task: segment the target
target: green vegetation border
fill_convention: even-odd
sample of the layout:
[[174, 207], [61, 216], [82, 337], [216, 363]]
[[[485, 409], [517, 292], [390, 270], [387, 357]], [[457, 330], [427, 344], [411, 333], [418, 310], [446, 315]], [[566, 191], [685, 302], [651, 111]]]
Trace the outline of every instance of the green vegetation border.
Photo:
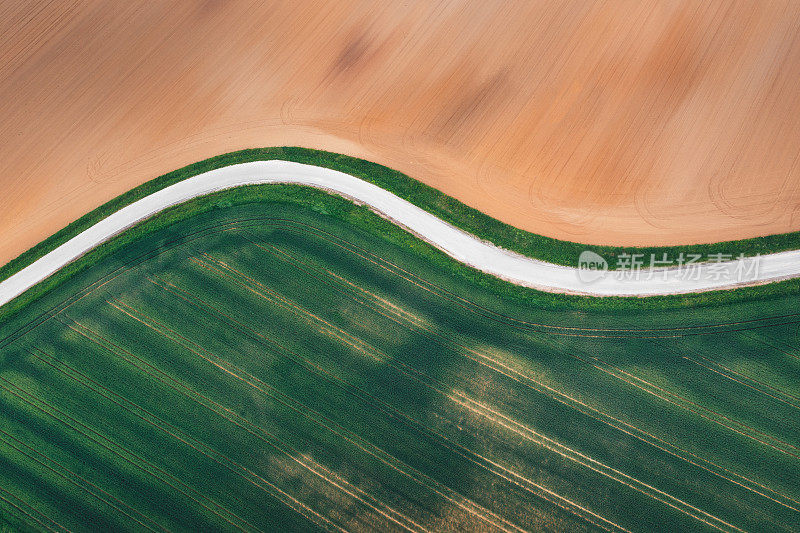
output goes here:
[[[455, 199], [400, 172], [379, 164], [340, 154], [300, 147], [272, 147], [247, 149], [216, 156], [173, 171], [142, 184], [98, 207], [0, 267], [0, 281], [4, 280], [114, 212], [146, 196], [173, 184], [202, 173], [234, 164], [263, 160], [279, 159], [315, 165], [348, 173], [386, 189], [450, 223], [483, 239], [527, 256], [562, 265], [576, 266], [578, 255], [584, 250], [591, 250], [607, 258], [611, 269], [615, 267], [614, 257], [621, 252], [659, 255], [666, 253], [673, 258], [681, 252], [707, 255], [715, 253], [742, 253], [747, 256], [770, 253], [800, 248], [800, 231], [757, 238], [696, 245], [657, 247], [621, 247], [588, 245], [541, 236], [506, 224], [462, 203]], [[695, 301], [696, 297], [648, 297], [652, 304], [659, 302], [659, 307], [676, 300]], [[775, 293], [775, 289], [750, 288], [733, 291], [738, 294], [746, 292], [748, 297]], [[52, 289], [60, 277], [54, 276], [38, 285]], [[728, 301], [731, 297], [705, 296], [702, 301]], [[122, 234], [141, 236], [141, 225]], [[91, 253], [75, 263], [96, 260], [98, 255]], [[602, 298], [606, 304], [619, 300], [633, 301], [629, 298]], [[784, 291], [790, 283], [770, 284]], [[71, 272], [82, 267], [75, 264], [66, 268]], [[0, 311], [0, 316], [5, 315], [11, 302]], [[555, 296], [562, 302], [573, 297]], [[719, 291], [705, 295], [732, 292]], [[160, 215], [165, 221], [172, 218]], [[185, 214], [187, 208], [177, 210]], [[41, 286], [35, 293], [42, 293]], [[501, 292], [507, 295], [507, 288]]]
[[112, 238], [0, 308], [0, 322], [5, 322], [29, 304], [77, 274], [127, 245], [178, 222], [213, 209], [220, 209], [248, 203], [281, 203], [313, 210], [323, 215], [335, 217], [367, 233], [386, 239], [427, 259], [456, 276], [491, 290], [500, 297], [543, 308], [586, 310], [645, 310], [693, 307], [800, 294], [800, 278], [781, 282], [732, 290], [716, 291], [694, 294], [640, 298], [608, 297], [602, 298], [544, 292], [515, 285], [458, 262], [436, 248], [376, 214], [367, 207], [308, 186], [268, 184], [240, 187], [197, 198], [170, 208]]
[[468, 206], [453, 198], [402, 173], [379, 164], [340, 154], [299, 147], [275, 147], [243, 150], [217, 156], [192, 164], [149, 181], [117, 197], [88, 213], [11, 261], [0, 268], [0, 282], [110, 214], [152, 193], [185, 179], [205, 172], [234, 164], [263, 160], [279, 159], [315, 165], [345, 172], [375, 184], [407, 200], [455, 226], [502, 247], [534, 258], [561, 265], [576, 266], [578, 255], [584, 250], [591, 250], [610, 260], [609, 268], [614, 269], [616, 265], [612, 259], [622, 252], [642, 254], [649, 259], [650, 254], [675, 256], [680, 252], [706, 255], [718, 253], [742, 253], [747, 256], [800, 249], [800, 231], [756, 238], [696, 245], [651, 247], [624, 247], [589, 245], [550, 238], [529, 232], [504, 223]]

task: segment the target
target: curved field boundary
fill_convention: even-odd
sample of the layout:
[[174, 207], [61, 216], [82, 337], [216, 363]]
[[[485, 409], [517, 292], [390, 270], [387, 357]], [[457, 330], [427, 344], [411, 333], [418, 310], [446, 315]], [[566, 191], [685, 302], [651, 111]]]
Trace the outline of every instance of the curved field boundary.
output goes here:
[[751, 256], [800, 249], [800, 231], [739, 240], [687, 245], [628, 247], [585, 244], [543, 236], [506, 224], [479, 211], [442, 192], [400, 172], [377, 163], [341, 154], [297, 146], [246, 149], [219, 155], [191, 164], [148, 181], [110, 200], [66, 226], [0, 267], [0, 281], [4, 280], [102, 219], [131, 203], [168, 186], [201, 173], [234, 164], [256, 161], [281, 160], [314, 165], [344, 172], [388, 190], [457, 227], [506, 249], [547, 262], [567, 266], [575, 266], [579, 254], [588, 249], [612, 260], [608, 264], [609, 271], [619, 268], [614, 260], [621, 254], [640, 254], [644, 257], [667, 255], [674, 258], [682, 253], [700, 254], [706, 257], [716, 253], [733, 253]]
[[[646, 296], [676, 294], [733, 288], [741, 285], [732, 274], [745, 267], [743, 261], [697, 265], [691, 279], [680, 269], [659, 270], [656, 275], [630, 276], [605, 275], [587, 282], [577, 268], [554, 264], [531, 258], [496, 246], [450, 224], [406, 200], [376, 185], [337, 170], [289, 161], [273, 159], [231, 165], [206, 172], [180, 181], [131, 203], [96, 223], [0, 283], [0, 307], [112, 237], [167, 208], [197, 197], [240, 186], [277, 183], [291, 183], [309, 186], [329, 191], [368, 205], [377, 212], [440, 249], [453, 258], [484, 272], [519, 285], [551, 292], [584, 294], [595, 296]], [[759, 257], [757, 272], [748, 279], [748, 284], [771, 282], [800, 276], [800, 251], [794, 250]]]

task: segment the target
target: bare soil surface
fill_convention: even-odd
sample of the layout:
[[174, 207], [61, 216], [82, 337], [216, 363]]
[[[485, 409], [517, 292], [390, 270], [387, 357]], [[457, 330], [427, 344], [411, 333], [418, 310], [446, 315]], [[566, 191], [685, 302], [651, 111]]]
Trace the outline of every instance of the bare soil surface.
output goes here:
[[5, 262], [107, 200], [165, 172], [217, 154], [248, 147], [299, 145], [346, 153], [394, 167], [508, 223], [547, 236], [596, 244], [643, 245], [698, 243], [750, 237], [800, 229], [800, 2], [585, 1], [409, 3], [343, 2], [73, 2], [58, 0], [48, 3], [9, 1], [0, 5], [0, 264]]

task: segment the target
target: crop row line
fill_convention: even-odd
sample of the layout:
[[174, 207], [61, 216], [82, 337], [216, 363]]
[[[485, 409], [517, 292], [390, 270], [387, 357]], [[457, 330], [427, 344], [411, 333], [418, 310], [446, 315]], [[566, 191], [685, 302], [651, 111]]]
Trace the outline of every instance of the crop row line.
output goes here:
[[[344, 531], [344, 529], [320, 514], [310, 507], [256, 473], [211, 447], [200, 442], [187, 435], [168, 422], [163, 422], [185, 436], [189, 440], [196, 444], [187, 443], [184, 439], [178, 438], [183, 442], [222, 466], [227, 468], [313, 523], [318, 523], [306, 513], [310, 513], [335, 530]], [[173, 378], [168, 374], [100, 335], [84, 325], [83, 328], [115, 348], [110, 348], [99, 343], [97, 344], [185, 397], [218, 415], [255, 436], [260, 437], [237, 422], [234, 418], [241, 418], [229, 408], [221, 405], [182, 382]], [[146, 369], [133, 362], [130, 358], [134, 359], [152, 370]], [[138, 408], [158, 419], [163, 420], [140, 407]], [[129, 357], [122, 355], [117, 350], [121, 351]], [[256, 528], [248, 523], [251, 528]]]
[[[701, 405], [681, 395], [669, 391], [642, 378], [621, 369], [595, 356], [588, 356], [594, 363], [586, 361], [590, 365], [634, 387], [680, 408], [691, 412], [701, 417], [743, 436], [800, 460], [800, 455], [773, 444], [764, 439], [770, 439], [785, 446], [795, 449], [800, 449], [795, 445], [788, 443], [719, 412]], [[715, 418], [716, 416], [730, 422], [730, 425]], [[762, 436], [762, 439], [749, 433], [748, 430]], [[744, 429], [739, 429], [733, 425], [739, 426]]]
[[[388, 363], [397, 370], [426, 387], [477, 414], [486, 418], [496, 424], [559, 455], [651, 497], [678, 510], [716, 527], [710, 520], [715, 521], [734, 529], [739, 529], [719, 518], [682, 500], [569, 447], [528, 427], [523, 424], [504, 415], [500, 415], [504, 421], [481, 410], [473, 409], [470, 404], [480, 404], [462, 393], [458, 394], [467, 400], [466, 404], [461, 402], [441, 387], [448, 387], [443, 382], [383, 352], [361, 340], [353, 338], [350, 334], [322, 319], [298, 305], [291, 305], [297, 314], [307, 319], [318, 320], [330, 327], [334, 327], [341, 335], [351, 337], [354, 342], [344, 342], [364, 354], [378, 361]], [[490, 408], [484, 408], [495, 415], [500, 414]], [[226, 267], [230, 272], [239, 273], [234, 268]], [[661, 496], [655, 496], [651, 491]], [[700, 512], [700, 516], [693, 514]], [[522, 427], [524, 431], [517, 430]]]
[[[572, 506], [577, 507], [583, 511], [592, 514], [598, 518], [602, 520], [606, 521], [613, 526], [617, 528], [622, 529], [620, 526], [611, 522], [606, 519], [601, 517], [566, 498], [536, 483], [529, 479], [525, 478], [517, 473], [507, 469], [501, 466], [502, 469], [506, 470], [506, 471], [511, 473], [514, 477], [525, 480], [525, 482], [535, 487], [540, 491], [557, 497], [564, 502], [568, 502]], [[204, 302], [205, 306], [215, 311], [219, 314], [226, 317], [229, 321], [233, 321], [241, 328], [239, 328], [242, 332], [246, 332], [242, 328], [250, 331], [256, 335], [263, 338], [269, 342], [275, 343], [272, 339], [267, 339], [257, 332], [251, 329], [228, 316], [222, 313], [217, 310], [211, 305]], [[402, 413], [401, 416], [408, 418], [415, 423], [420, 425], [427, 431], [436, 433], [435, 432], [404, 413]], [[479, 457], [485, 461], [491, 461], [476, 452], [469, 450], [465, 448], [469, 453]], [[558, 503], [554, 502], [547, 497], [539, 493], [538, 496], [543, 498], [551, 503], [558, 505]], [[329, 373], [317, 365], [313, 363], [308, 363], [321, 370], [324, 374], [329, 374]], [[196, 296], [191, 296], [183, 290], [185, 296], [184, 300], [190, 298], [196, 299]], [[436, 435], [449, 441], [450, 440], [437, 432]], [[342, 379], [335, 376], [330, 376], [337, 380]], [[349, 386], [354, 386], [343, 380], [341, 380]], [[388, 356], [385, 356], [386, 360], [393, 359]], [[506, 476], [502, 476], [507, 480], [512, 481]], [[492, 473], [498, 474], [496, 470], [489, 470], [494, 472]], [[170, 284], [172, 287], [178, 289], [174, 285]], [[492, 462], [494, 465], [499, 466], [497, 463]], [[574, 508], [571, 512], [575, 513]], [[282, 348], [288, 351], [288, 349], [281, 347]], [[305, 362], [309, 362], [303, 358]], [[481, 464], [479, 462], [475, 464]], [[533, 494], [537, 494], [534, 491]], [[578, 516], [582, 516], [579, 513]], [[522, 488], [525, 489], [524, 485]], [[528, 489], [529, 493], [531, 491]]]
[[176, 247], [209, 235], [213, 235], [227, 230], [227, 228], [245, 222], [255, 225], [269, 218], [262, 217], [243, 217], [233, 220], [208, 226], [196, 231], [189, 232], [163, 242], [159, 247], [149, 250], [126, 260], [120, 265], [91, 283], [78, 290], [40, 314], [36, 318], [21, 325], [15, 330], [0, 339], [0, 348], [5, 347], [20, 337], [28, 333], [57, 314], [74, 304], [76, 299], [80, 299], [92, 293], [100, 286], [105, 286], [104, 280], [110, 281], [150, 260], [163, 254]]
[[[285, 298], [226, 264], [219, 262], [207, 254], [202, 254], [224, 268], [249, 281], [256, 284], [260, 289], [269, 293], [272, 297], [268, 296], [227, 274], [205, 263], [199, 262], [207, 269], [214, 272], [254, 293], [261, 298], [292, 312], [298, 317], [312, 325], [317, 325], [321, 323], [320, 330], [355, 350], [379, 362], [386, 363], [407, 376], [436, 392], [448, 397], [448, 395], [428, 382], [431, 378], [425, 374], [376, 349], [369, 344]], [[540, 490], [548, 494], [554, 495], [563, 502], [568, 502], [582, 511], [590, 514], [594, 514], [589, 510], [542, 486], [537, 486]], [[559, 504], [544, 496], [539, 495], [551, 503]], [[405, 367], [404, 371], [400, 366]]]
[[[206, 302], [198, 303], [196, 296], [190, 294], [170, 283], [162, 280], [156, 281], [151, 278], [151, 282], [165, 290], [185, 300], [192, 305], [209, 313], [213, 316], [221, 317], [236, 330], [248, 336], [261, 344], [277, 347], [279, 353], [306, 369], [341, 388], [347, 393], [354, 396], [373, 408], [401, 421], [410, 422], [410, 426], [435, 437], [440, 440], [442, 445], [477, 465], [539, 497], [544, 497], [534, 492], [514, 479], [520, 479], [539, 488], [534, 482], [500, 465], [494, 464], [506, 473], [488, 467], [481, 461], [488, 461], [485, 457], [452, 441], [442, 434], [428, 427], [407, 414], [397, 410], [387, 403], [361, 388], [337, 376], [313, 362], [245, 325]], [[509, 472], [514, 475], [508, 477]]]
[[[0, 499], [20, 514], [35, 522], [44, 528], [54, 533], [61, 531], [69, 532], [69, 530], [59, 523], [8, 491], [0, 487]], [[11, 501], [12, 497], [17, 503]], [[23, 509], [24, 505], [29, 510]], [[39, 515], [38, 517], [33, 514]], [[51, 526], [55, 526], [57, 529]]]
[[[242, 531], [247, 529], [240, 524], [244, 524], [253, 530], [257, 529], [245, 520], [211, 498], [204, 495], [163, 469], [152, 464], [129, 451], [107, 438], [103, 437], [107, 441], [111, 442], [124, 451], [130, 454], [171, 481], [165, 480], [146, 469], [140, 468], [171, 488], [182, 494], [227, 523]], [[56, 318], [66, 326], [91, 342], [118, 357], [125, 358], [104, 343], [118, 347], [86, 326], [73, 319], [69, 319], [72, 323], [67, 323], [61, 318]], [[213, 508], [199, 500], [206, 500]], [[181, 485], [183, 489], [177, 487], [172, 484]], [[136, 356], [127, 352], [132, 358]], [[197, 496], [191, 496], [188, 491]]]
[[[437, 381], [420, 371], [375, 348], [369, 344], [285, 298], [235, 269], [204, 254], [210, 259], [216, 262], [228, 270], [254, 283], [261, 289], [267, 292], [284, 303], [280, 303], [230, 276], [223, 273], [219, 270], [214, 269], [229, 280], [241, 285], [255, 294], [273, 304], [278, 305], [292, 312], [298, 317], [312, 324], [323, 323], [321, 329], [326, 330], [334, 338], [361, 353], [379, 362], [386, 363], [402, 373], [426, 387], [453, 400], [450, 396], [442, 390], [431, 385], [430, 381]], [[556, 498], [563, 502], [567, 502], [582, 512], [590, 514], [602, 520], [606, 519], [554, 492], [540, 485], [536, 485], [539, 490]], [[558, 503], [540, 494], [539, 496], [550, 502], [560, 506]]]
[[[199, 345], [151, 317], [147, 317], [147, 320], [168, 331], [183, 341], [181, 342], [171, 339], [185, 349], [216, 366], [267, 396], [275, 400], [308, 419], [321, 426], [379, 460], [396, 471], [445, 498], [465, 510], [470, 510], [464, 506], [466, 502], [470, 507], [488, 511], [479, 507], [475, 503], [413, 468], [377, 447], [365, 441], [336, 422], [283, 393], [232, 363], [215, 355]], [[128, 305], [118, 301], [117, 302], [132, 312], [137, 312]], [[458, 496], [462, 501], [454, 500], [453, 495]], [[445, 495], [442, 490], [451, 492]], [[200, 352], [206, 353], [208, 357], [204, 356]], [[143, 318], [140, 313], [139, 319]], [[338, 430], [331, 425], [337, 426]], [[413, 473], [405, 470], [410, 469]]]
[[[750, 389], [774, 399], [795, 409], [800, 409], [799, 406], [776, 395], [763, 390], [748, 383], [743, 379], [748, 379], [771, 389], [778, 390], [768, 385], [742, 375], [718, 363], [709, 360], [702, 356], [698, 356], [710, 363], [722, 368], [725, 372], [715, 369], [708, 365], [695, 360], [684, 355], [683, 359], [734, 382], [738, 383]], [[725, 373], [726, 372], [740, 376], [742, 379], [737, 378]], [[779, 390], [778, 392], [790, 397], [792, 396]]]
[[[680, 401], [672, 401], [661, 394], [657, 394], [644, 387], [640, 387], [632, 381], [621, 377], [617, 374], [574, 355], [570, 355], [575, 358], [615, 377], [661, 399], [688, 410], [700, 416], [729, 429], [782, 452], [800, 458], [794, 453], [749, 434], [746, 430], [760, 434], [765, 438], [770, 438], [786, 446], [797, 449], [797, 446], [792, 445], [727, 416], [702, 406], [683, 397], [667, 391], [629, 373], [623, 371], [595, 356], [591, 359], [610, 367], [634, 380], [644, 383], [650, 387], [657, 389], [665, 395], [677, 397]], [[739, 430], [714, 418], [714, 416], [707, 416], [694, 409], [687, 407], [683, 402], [687, 402], [697, 408], [729, 421], [734, 424], [742, 426], [745, 430]], [[293, 304], [289, 303], [297, 312], [322, 322], [329, 327], [336, 328], [332, 324]], [[252, 283], [259, 283], [251, 278], [220, 262], [220, 265], [237, 274]], [[360, 349], [357, 345], [351, 342], [345, 341], [349, 345], [358, 350]], [[348, 335], [344, 330], [339, 330], [341, 334]], [[272, 294], [287, 301], [270, 290]], [[263, 284], [258, 285], [263, 288]]]
[[[283, 440], [237, 415], [234, 415], [236, 419], [242, 421], [244, 425], [224, 415], [217, 413], [258, 438], [283, 454], [304, 468], [363, 504], [369, 507], [391, 521], [410, 531], [419, 530], [427, 530], [407, 517], [350, 483], [339, 475], [301, 453]], [[176, 340], [154, 325], [154, 320], [126, 304], [117, 300], [117, 302], [107, 302], [121, 312], [143, 324], [163, 337], [181, 346], [230, 376], [245, 381], [234, 372], [219, 363], [215, 362], [193, 349]], [[189, 387], [183, 386], [193, 394], [201, 395]], [[245, 425], [251, 428], [256, 428], [255, 432], [248, 429]], [[381, 510], [378, 505], [387, 507]], [[203, 397], [208, 401], [213, 401], [208, 398]], [[338, 478], [332, 480], [330, 476]]]
[[[283, 219], [270, 219], [270, 221], [277, 220], [286, 225], [281, 229], [313, 235], [330, 244], [345, 250], [425, 290], [455, 303], [459, 302], [479, 312], [481, 316], [506, 323], [511, 322], [532, 328], [588, 332], [626, 333], [631, 332], [670, 332], [743, 325], [779, 319], [800, 317], [800, 313], [791, 313], [741, 321], [683, 326], [671, 328], [588, 328], [568, 326], [562, 326], [528, 321], [496, 312], [427, 280], [402, 267], [347, 240], [309, 224]], [[631, 338], [627, 337], [590, 335], [605, 338]], [[255, 242], [241, 234], [241, 237], [257, 245]], [[670, 338], [682, 335], [672, 335], [670, 336], [653, 338]], [[272, 222], [271, 226], [280, 226]], [[786, 323], [796, 323], [796, 321]]]
[[[633, 425], [587, 404], [582, 401], [514, 369], [505, 364], [460, 343], [426, 325], [408, 313], [397, 314], [394, 304], [388, 308], [383, 304], [382, 299], [373, 300], [377, 305], [397, 318], [388, 315], [350, 292], [339, 291], [354, 300], [400, 325], [427, 337], [456, 353], [505, 376], [535, 391], [559, 402], [637, 439], [739, 486], [795, 511], [800, 512], [800, 510], [792, 505], [777, 499], [751, 486], [753, 485], [799, 505], [798, 501], [705, 458], [699, 456]], [[371, 295], [368, 291], [356, 286], [329, 270], [311, 265], [271, 245], [275, 252], [253, 242], [258, 247], [287, 261], [316, 279], [322, 280], [306, 269], [310, 268], [346, 282], [351, 288], [355, 288], [361, 293]], [[682, 453], [687, 455], [747, 482], [747, 485], [686, 457]], [[471, 352], [475, 357], [466, 354]], [[585, 364], [582, 359], [577, 359]]]
[[[40, 451], [34, 449], [4, 430], [0, 429], [0, 441], [37, 464], [41, 466], [115, 510], [148, 529], [155, 532], [157, 527], [163, 531], [170, 531], [157, 525], [153, 527], [154, 522], [113, 495], [102, 489], [93, 483], [69, 469]], [[146, 524], [121, 508], [124, 507], [150, 523]], [[106, 499], [112, 499], [116, 504]], [[96, 493], [101, 492], [105, 497]], [[57, 468], [50, 465], [54, 464]], [[74, 480], [78, 479], [81, 483]]]
[[[0, 389], [4, 390], [30, 406], [56, 420], [85, 438], [155, 477], [175, 490], [185, 495], [232, 525], [238, 529], [243, 529], [220, 515], [172, 484], [157, 476], [150, 470], [141, 465], [144, 465], [169, 477], [170, 475], [144, 459], [118, 445], [111, 440], [70, 416], [59, 409], [54, 407], [34, 394], [19, 387], [4, 378], [0, 377], [0, 381], [6, 383], [9, 387], [0, 385]], [[76, 425], [71, 424], [50, 411], [56, 412]], [[138, 464], [125, 455], [133, 456], [140, 464]], [[95, 434], [97, 438], [90, 437], [89, 433]], [[107, 441], [108, 445], [104, 444], [98, 440]], [[78, 429], [77, 425], [85, 429]], [[182, 484], [177, 478], [175, 481]]]

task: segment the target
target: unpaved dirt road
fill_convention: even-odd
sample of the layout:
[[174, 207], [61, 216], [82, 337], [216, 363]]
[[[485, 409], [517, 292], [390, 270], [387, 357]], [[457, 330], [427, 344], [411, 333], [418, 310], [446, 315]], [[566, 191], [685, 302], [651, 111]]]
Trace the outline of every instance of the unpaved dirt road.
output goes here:
[[[199, 196], [238, 186], [257, 184], [294, 183], [325, 189], [371, 206], [374, 210], [434, 245], [455, 259], [485, 272], [519, 285], [557, 293], [577, 293], [598, 296], [646, 296], [676, 294], [731, 288], [792, 278], [800, 276], [800, 250], [765, 255], [755, 259], [697, 264], [691, 272], [677, 267], [656, 272], [646, 270], [625, 272], [591, 271], [548, 263], [499, 248], [457, 228], [401, 198], [373, 184], [344, 173], [321, 167], [277, 160], [237, 164], [206, 172], [179, 182], [134, 202], [107, 217], [0, 283], [0, 307], [105, 241], [166, 208]], [[749, 272], [745, 278], [736, 274], [745, 270]]]
[[608, 1], [369, 2], [71, 1], [34, 2], [10, 0], [0, 6], [0, 265], [94, 207], [144, 181], [197, 160], [239, 148], [278, 145], [301, 145], [348, 153], [392, 166], [510, 224], [557, 238], [608, 244], [674, 244], [725, 240], [800, 229], [800, 2]]

